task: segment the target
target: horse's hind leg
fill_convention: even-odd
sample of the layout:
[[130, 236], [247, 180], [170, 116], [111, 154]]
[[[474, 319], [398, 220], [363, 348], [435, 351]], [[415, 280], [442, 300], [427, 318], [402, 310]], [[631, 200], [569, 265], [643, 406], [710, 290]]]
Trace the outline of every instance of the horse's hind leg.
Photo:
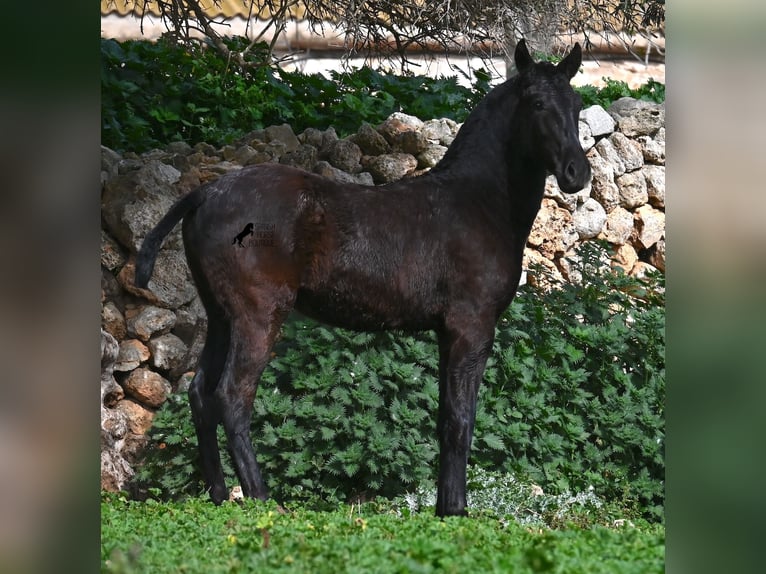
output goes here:
[[213, 503], [219, 504], [228, 498], [228, 494], [221, 465], [220, 454], [217, 437], [217, 427], [221, 420], [221, 412], [215, 392], [219, 382], [229, 350], [230, 326], [219, 311], [208, 307], [208, 326], [206, 340], [195, 375], [190, 385], [188, 393], [198, 444], [202, 474]]
[[[228, 441], [229, 449], [244, 495], [253, 498], [266, 499], [268, 493], [262, 478], [251, 439], [250, 430], [254, 399], [261, 375], [270, 358], [271, 349], [287, 311], [271, 309], [266, 311], [250, 306], [235, 314], [232, 321], [231, 346], [219, 387], [216, 392], [221, 409], [221, 414]], [[269, 294], [264, 296], [265, 300], [270, 300]]]

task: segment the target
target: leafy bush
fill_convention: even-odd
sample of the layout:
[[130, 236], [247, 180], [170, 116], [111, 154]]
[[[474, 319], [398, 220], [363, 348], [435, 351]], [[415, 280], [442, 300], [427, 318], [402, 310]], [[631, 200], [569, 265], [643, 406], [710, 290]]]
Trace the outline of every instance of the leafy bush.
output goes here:
[[[662, 517], [664, 469], [664, 313], [661, 277], [653, 277], [648, 285], [597, 266], [602, 248], [586, 243], [579, 252], [582, 283], [547, 292], [526, 284], [497, 325], [495, 344], [480, 394], [471, 461], [477, 467], [512, 474], [535, 482], [549, 492], [581, 492], [593, 487], [597, 495], [632, 506], [654, 520]], [[269, 487], [278, 499], [317, 497], [331, 501], [378, 494], [395, 495], [435, 479], [437, 454], [435, 423], [438, 399], [438, 358], [433, 334], [357, 333], [325, 327], [296, 316], [286, 323], [274, 358], [263, 377], [255, 405], [253, 437]], [[175, 396], [159, 411], [151, 431], [152, 445], [138, 481], [172, 497], [202, 492], [198, 473], [191, 472], [196, 460], [196, 443], [185, 399]], [[233, 474], [227, 461], [226, 471], [233, 482]]]
[[[248, 61], [254, 65], [245, 69], [234, 69], [215, 52], [200, 45], [183, 46], [166, 36], [156, 42], [101, 39], [102, 143], [114, 149], [140, 152], [178, 140], [197, 143], [203, 141], [216, 145], [228, 143], [254, 129], [287, 122], [298, 132], [310, 127], [325, 129], [333, 125], [340, 135], [352, 134], [363, 122], [379, 123], [396, 110], [426, 118], [448, 117], [461, 122], [489, 88], [489, 75], [477, 70], [473, 89], [459, 85], [456, 78], [435, 79], [423, 76], [387, 76], [368, 68], [347, 72], [333, 72], [329, 79], [320, 74], [306, 75], [264, 65], [265, 44], [248, 54]], [[234, 51], [244, 49], [242, 37], [225, 40]]]
[[478, 466], [520, 474], [553, 491], [583, 491], [592, 485], [598, 494], [609, 499], [624, 499], [655, 519], [661, 517], [664, 494], [664, 401], [665, 397], [664, 312], [664, 277], [652, 276], [650, 288], [616, 270], [599, 270], [604, 248], [593, 242], [583, 243], [574, 262], [583, 278], [579, 285], [568, 284], [544, 294], [534, 289], [524, 289], [505, 313], [496, 332], [493, 354], [487, 366], [477, 416], [473, 461]]
[[[475, 70], [471, 88], [460, 85], [455, 77], [434, 79], [426, 76], [384, 74], [366, 67], [357, 70], [331, 73], [331, 77], [288, 72], [265, 64], [266, 44], [249, 52], [247, 58], [253, 66], [246, 69], [236, 69], [202, 44], [182, 45], [167, 36], [155, 41], [135, 40], [120, 42], [110, 39], [101, 39], [102, 144], [117, 150], [140, 152], [180, 139], [189, 143], [205, 142], [218, 146], [229, 143], [250, 131], [277, 124], [288, 123], [298, 133], [309, 127], [325, 129], [331, 126], [342, 136], [355, 132], [362, 123], [378, 124], [395, 111], [401, 111], [425, 120], [445, 117], [461, 122], [490, 89], [490, 75], [483, 70]], [[664, 85], [652, 81], [637, 90], [632, 90], [623, 82], [607, 80], [607, 87], [600, 89], [590, 86], [578, 88], [587, 106], [597, 102], [605, 107], [624, 94], [664, 101]], [[225, 39], [231, 50], [243, 51], [246, 40], [241, 38]]]
[[[267, 66], [257, 66], [244, 71], [232, 69], [212, 51], [196, 44], [185, 46], [164, 35], [156, 42], [132, 40], [121, 43], [110, 39], [101, 39], [102, 143], [115, 149], [140, 152], [155, 147], [161, 147], [174, 140], [217, 143], [228, 142], [264, 122], [270, 122], [279, 117], [286, 100], [285, 89]], [[255, 49], [248, 58], [256, 65], [264, 54]], [[241, 38], [229, 41], [231, 49], [243, 48]]]
[[581, 96], [583, 100], [583, 106], [599, 105], [605, 109], [609, 107], [616, 100], [623, 97], [628, 97], [660, 103], [665, 101], [665, 85], [650, 78], [645, 84], [634, 89], [629, 87], [626, 82], [607, 78], [602, 78], [606, 86], [599, 88], [590, 85], [577, 87], [575, 89]]

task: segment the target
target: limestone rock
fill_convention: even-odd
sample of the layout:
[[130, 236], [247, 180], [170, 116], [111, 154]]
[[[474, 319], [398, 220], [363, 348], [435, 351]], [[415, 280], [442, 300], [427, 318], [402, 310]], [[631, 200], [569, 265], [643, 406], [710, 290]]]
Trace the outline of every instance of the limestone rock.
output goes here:
[[216, 148], [210, 144], [205, 142], [199, 142], [193, 146], [193, 150], [206, 156], [215, 156], [217, 152]]
[[195, 373], [190, 371], [182, 374], [179, 378], [177, 382], [177, 387], [176, 392], [181, 393], [187, 393], [190, 387], [195, 374]]
[[[653, 138], [650, 136], [639, 136], [636, 140], [641, 148], [644, 160], [647, 164], [661, 165], [665, 165], [665, 146], [664, 141], [660, 142], [657, 138]], [[660, 131], [665, 131], [662, 127]]]
[[591, 196], [597, 200], [604, 208], [607, 214], [620, 204], [620, 192], [614, 181], [614, 169], [598, 152], [597, 148], [593, 148], [586, 154], [592, 169]]
[[424, 151], [417, 156], [418, 164], [418, 168], [423, 169], [428, 169], [436, 166], [445, 154], [448, 148], [439, 144], [429, 144]]
[[[193, 283], [183, 251], [168, 249], [161, 249], [158, 255], [154, 270], [148, 284], [149, 289], [157, 298], [159, 304], [166, 308], [175, 309], [191, 301], [196, 295], [196, 289]], [[131, 278], [122, 275], [118, 277], [124, 286]]]
[[109, 301], [115, 302], [120, 308], [124, 299], [124, 292], [116, 277], [108, 270], [102, 267], [101, 278], [102, 303]]
[[566, 252], [578, 240], [578, 234], [575, 228], [572, 216], [567, 210], [559, 207], [553, 199], [543, 198], [540, 210], [534, 222], [528, 240], [529, 245], [535, 247], [544, 257], [551, 259]]
[[626, 244], [619, 245], [612, 259], [614, 265], [624, 270], [625, 274], [629, 274], [638, 261], [638, 255], [632, 245], [625, 243]]
[[390, 152], [390, 146], [384, 137], [368, 123], [363, 123], [352, 139], [359, 147], [364, 155], [381, 155]]
[[408, 154], [398, 153], [391, 153], [373, 157], [369, 159], [366, 168], [371, 174], [375, 183], [380, 184], [387, 183], [398, 180], [414, 171], [417, 167], [417, 159]]
[[176, 314], [169, 310], [152, 306], [147, 306], [142, 308], [138, 314], [130, 318], [127, 323], [128, 334], [145, 342], [149, 341], [154, 335], [168, 333], [176, 323]]
[[620, 205], [628, 209], [633, 209], [645, 204], [648, 202], [648, 195], [646, 182], [644, 174], [640, 171], [626, 173], [616, 178], [616, 183], [619, 190]]
[[126, 337], [127, 329], [125, 318], [117, 307], [112, 301], [107, 301], [102, 307], [101, 317], [103, 329], [117, 340], [117, 341], [122, 340]]
[[360, 161], [362, 157], [362, 152], [359, 146], [349, 139], [345, 139], [336, 141], [330, 150], [328, 157], [329, 163], [340, 170], [350, 173], [355, 173], [361, 171], [361, 166]]
[[123, 341], [119, 345], [119, 352], [114, 366], [114, 370], [119, 371], [130, 371], [136, 368], [142, 363], [148, 360], [150, 356], [149, 349], [140, 341], [136, 339], [131, 339]]
[[[162, 218], [179, 196], [173, 185], [180, 179], [180, 172], [173, 167], [156, 160], [150, 160], [140, 168], [110, 180], [105, 186], [102, 198], [102, 215], [108, 230], [121, 244], [137, 253], [143, 239], [150, 229]], [[176, 230], [167, 240], [170, 245], [180, 246], [180, 230]]]
[[416, 156], [425, 151], [429, 144], [429, 142], [425, 135], [419, 131], [405, 131], [398, 134], [394, 137], [394, 150], [400, 152]]
[[595, 145], [595, 138], [594, 138], [590, 127], [587, 123], [583, 121], [578, 121], [578, 136], [582, 149], [587, 152], [589, 150]]
[[335, 144], [339, 139], [336, 132], [335, 132], [334, 128], [331, 127], [323, 132], [321, 148], [320, 146], [319, 150], [318, 159], [323, 160], [327, 160], [331, 151]]
[[615, 177], [618, 177], [622, 175], [627, 171], [624, 163], [613, 144], [611, 138], [603, 138], [596, 143], [596, 149], [601, 157], [611, 166]]
[[117, 402], [112, 398], [116, 397], [121, 398], [122, 389], [115, 381], [113, 374], [119, 354], [119, 345], [116, 339], [110, 334], [101, 328], [101, 375], [100, 379], [101, 389], [101, 402], [103, 407], [105, 402]]
[[308, 171], [311, 171], [317, 160], [318, 153], [316, 148], [307, 144], [302, 144], [299, 148], [293, 151], [286, 153], [279, 158], [279, 163]]
[[242, 165], [245, 166], [255, 165], [279, 161], [283, 155], [286, 155], [290, 152], [284, 153], [283, 147], [279, 147], [272, 144], [261, 144], [255, 149], [255, 153], [250, 156]]
[[583, 272], [594, 275], [599, 273], [610, 266], [610, 261], [608, 255], [604, 252], [600, 252], [598, 260], [593, 263], [585, 263], [580, 255], [573, 251], [569, 251], [558, 262], [563, 277], [572, 284], [581, 284], [583, 280]]
[[575, 229], [580, 239], [589, 239], [597, 236], [602, 230], [607, 220], [607, 215], [604, 209], [596, 200], [589, 198], [581, 205], [576, 209], [573, 215], [573, 221]]
[[[206, 165], [203, 172], [201, 172], [206, 181], [210, 181], [211, 177], [204, 174], [213, 174], [217, 177], [229, 173], [241, 170], [243, 166], [242, 165], [227, 161], [223, 161], [212, 164]], [[169, 246], [166, 240], [165, 246]], [[180, 248], [180, 243], [177, 244]]]
[[665, 245], [666, 241], [664, 237], [658, 241], [649, 251], [648, 258], [648, 262], [655, 267], [664, 273], [666, 269], [665, 262]]
[[101, 265], [112, 272], [118, 269], [126, 262], [126, 257], [122, 248], [116, 240], [114, 239], [102, 229], [101, 232]]
[[165, 149], [168, 153], [172, 154], [185, 155], [189, 155], [193, 151], [191, 146], [187, 142], [183, 141], [176, 141], [168, 143]]
[[101, 184], [103, 185], [119, 175], [119, 165], [122, 158], [120, 154], [109, 148], [102, 145], [101, 148]]
[[168, 396], [171, 392], [171, 385], [167, 380], [157, 373], [144, 368], [139, 368], [132, 371], [123, 384], [125, 391], [133, 398], [146, 406], [154, 408], [158, 408], [166, 401]]
[[206, 312], [199, 297], [195, 297], [191, 302], [181, 307], [175, 311], [176, 320], [175, 324], [172, 328], [172, 332], [182, 340], [185, 344], [189, 345], [193, 339], [197, 326], [200, 321], [206, 326], [207, 322]]
[[400, 112], [394, 112], [379, 126], [378, 130], [383, 136], [389, 144], [394, 145], [397, 136], [401, 133], [407, 131], [414, 131], [422, 129], [423, 123], [420, 119]]
[[616, 121], [620, 132], [631, 138], [644, 135], [654, 135], [665, 123], [665, 105], [627, 97], [623, 97], [617, 100], [609, 107], [608, 112]]
[[331, 165], [326, 161], [318, 161], [314, 167], [314, 172], [322, 176], [340, 183], [349, 183], [365, 185], [374, 185], [373, 179], [370, 173], [366, 172], [361, 172], [354, 174], [350, 174]]
[[611, 211], [607, 216], [603, 236], [606, 240], [613, 244], [621, 246], [628, 242], [633, 232], [634, 222], [634, 218], [633, 214], [622, 207], [618, 206]]
[[645, 165], [642, 169], [647, 185], [648, 201], [653, 207], [663, 209], [665, 208], [665, 167], [656, 165]]
[[297, 137], [294, 133], [292, 128], [288, 123], [276, 126], [270, 126], [264, 129], [265, 142], [271, 144], [280, 144], [283, 146], [284, 152], [291, 152], [297, 150], [301, 144]]
[[636, 210], [635, 214], [636, 222], [635, 229], [636, 239], [642, 248], [650, 248], [662, 238], [665, 232], [665, 213], [655, 209], [649, 205], [643, 205]]
[[105, 491], [116, 492], [123, 490], [126, 483], [135, 474], [129, 463], [122, 455], [119, 443], [124, 443], [124, 439], [115, 437], [121, 433], [123, 437], [127, 432], [127, 419], [124, 413], [111, 409], [105, 409], [107, 413], [102, 419], [100, 463], [101, 468], [100, 475], [100, 488]]
[[[183, 171], [180, 179], [176, 186], [176, 188], [181, 196], [189, 193], [201, 185], [202, 181], [202, 175], [199, 168], [199, 164], [191, 166], [188, 170]], [[187, 157], [191, 158], [196, 157], [200, 154], [195, 153]]]
[[643, 156], [640, 145], [633, 140], [628, 138], [622, 133], [618, 131], [614, 133], [608, 138], [617, 154], [617, 155], [624, 167], [625, 171], [630, 172], [641, 168], [644, 162]]
[[187, 347], [180, 338], [175, 335], [169, 333], [149, 340], [148, 346], [151, 353], [151, 365], [159, 369], [169, 371], [173, 369], [179, 365], [183, 359], [187, 351]]
[[231, 151], [230, 152], [231, 146], [224, 149], [224, 157], [225, 159], [244, 166], [249, 164], [252, 159], [260, 153], [256, 149], [249, 145], [244, 145]]
[[592, 188], [591, 183], [581, 190], [573, 194], [566, 193], [562, 192], [554, 175], [550, 175], [546, 178], [544, 192], [544, 197], [551, 198], [555, 200], [557, 204], [571, 212], [574, 212], [578, 205], [586, 201], [590, 196]]
[[306, 128], [302, 133], [297, 136], [299, 141], [303, 144], [312, 146], [317, 149], [321, 148], [323, 139], [323, 135], [322, 131], [315, 128]]
[[116, 405], [115, 410], [123, 414], [127, 421], [128, 431], [138, 435], [144, 435], [151, 427], [154, 416], [154, 412], [133, 399], [129, 398], [125, 398]]
[[586, 124], [590, 129], [592, 137], [596, 138], [610, 134], [615, 130], [615, 121], [600, 105], [593, 105], [580, 111], [580, 120]]
[[445, 118], [434, 119], [424, 122], [421, 132], [427, 140], [437, 143], [443, 146], [447, 147], [452, 143], [458, 131], [458, 124], [451, 119]]

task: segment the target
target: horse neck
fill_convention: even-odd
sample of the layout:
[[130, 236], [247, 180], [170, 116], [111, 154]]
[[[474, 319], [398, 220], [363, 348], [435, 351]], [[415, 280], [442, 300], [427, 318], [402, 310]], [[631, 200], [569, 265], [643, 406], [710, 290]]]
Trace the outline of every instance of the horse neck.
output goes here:
[[523, 156], [523, 138], [518, 134], [513, 120], [516, 110], [516, 96], [514, 92], [514, 78], [497, 88], [471, 113], [440, 163], [430, 171], [433, 175], [456, 183], [451, 187], [457, 193], [476, 195], [476, 199], [489, 208], [505, 214], [512, 224], [513, 231], [526, 237], [538, 212], [544, 191], [546, 169], [543, 164], [536, 165]]

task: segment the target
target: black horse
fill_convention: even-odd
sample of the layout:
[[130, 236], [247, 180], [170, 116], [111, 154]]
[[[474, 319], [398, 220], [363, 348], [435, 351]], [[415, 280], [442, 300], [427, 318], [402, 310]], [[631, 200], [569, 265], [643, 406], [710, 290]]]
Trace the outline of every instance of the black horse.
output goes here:
[[[524, 246], [542, 200], [546, 175], [552, 171], [562, 191], [573, 194], [588, 184], [591, 170], [578, 139], [578, 117], [582, 102], [569, 83], [582, 62], [579, 43], [558, 65], [534, 62], [522, 40], [514, 53], [518, 74], [496, 88], [473, 110], [440, 163], [424, 175], [377, 187], [335, 182], [307, 172], [276, 164], [260, 164], [221, 177], [181, 198], [146, 237], [137, 258], [135, 285], [146, 289], [162, 240], [182, 218], [186, 257], [208, 318], [207, 337], [189, 393], [204, 477], [214, 503], [228, 498], [215, 431], [222, 422], [244, 495], [264, 499], [268, 496], [250, 439], [250, 424], [257, 387], [282, 323], [292, 309], [331, 325], [360, 330], [435, 330], [440, 355], [438, 433], [440, 448], [436, 515], [465, 515], [467, 464], [475, 420], [477, 394], [492, 345], [496, 320], [513, 299], [520, 279]], [[241, 249], [231, 243], [250, 221], [274, 229], [273, 241]]]

